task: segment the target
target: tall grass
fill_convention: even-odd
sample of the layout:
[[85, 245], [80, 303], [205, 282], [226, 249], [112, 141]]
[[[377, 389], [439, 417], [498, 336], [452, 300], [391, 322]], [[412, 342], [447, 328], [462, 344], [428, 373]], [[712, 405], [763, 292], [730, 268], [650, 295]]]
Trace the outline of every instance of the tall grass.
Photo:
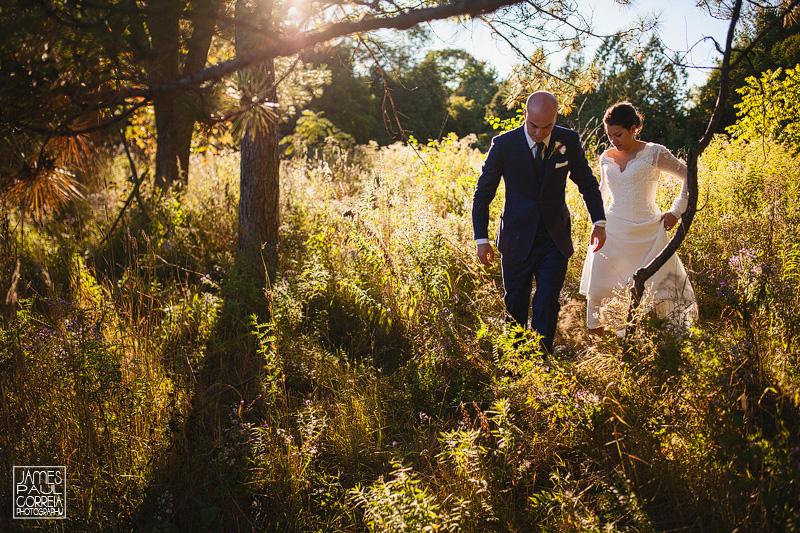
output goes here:
[[[590, 224], [576, 187], [567, 188], [577, 252], [570, 263], [555, 357], [546, 359], [516, 347], [514, 332], [504, 332], [499, 265], [482, 269], [474, 258], [469, 208], [482, 154], [452, 136], [437, 144], [327, 150], [318, 159], [287, 160], [282, 168], [283, 237], [269, 280], [254, 280], [238, 270], [235, 256], [236, 154], [197, 157], [187, 190], [162, 196], [147, 190], [126, 215], [120, 229], [98, 246], [129, 186], [114, 167], [108, 169], [109, 193], [92, 197], [96, 207], [22, 232], [10, 217], [1, 236], [14, 252], [0, 259], [3, 288], [20, 260], [19, 303], [4, 308], [1, 351], [3, 477], [14, 464], [68, 464], [69, 520], [45, 525], [54, 530], [481, 531], [798, 531], [800, 510], [800, 384], [796, 308], [800, 250], [794, 242], [798, 220], [797, 157], [773, 145], [767, 153], [718, 138], [701, 158], [701, 209], [681, 253], [695, 286], [702, 316], [691, 333], [677, 334], [647, 316], [628, 350], [613, 338], [592, 346], [584, 333], [585, 305], [576, 292]], [[679, 185], [670, 181], [658, 197], [665, 207]], [[64, 238], [67, 223], [83, 228], [79, 239]], [[11, 481], [1, 478], [0, 493], [6, 499]], [[502, 208], [502, 190], [492, 209]]]

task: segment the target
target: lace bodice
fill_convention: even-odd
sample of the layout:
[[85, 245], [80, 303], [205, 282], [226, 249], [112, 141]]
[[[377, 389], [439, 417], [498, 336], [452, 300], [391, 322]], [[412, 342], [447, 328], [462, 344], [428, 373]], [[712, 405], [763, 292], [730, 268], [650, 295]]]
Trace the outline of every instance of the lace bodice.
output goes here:
[[669, 211], [679, 218], [688, 205], [687, 167], [663, 146], [655, 143], [648, 143], [622, 170], [606, 151], [600, 157], [601, 180], [600, 189], [604, 202], [607, 202], [606, 213], [631, 222], [645, 222], [662, 213], [656, 203], [657, 186], [662, 171], [682, 180], [683, 184], [680, 192], [673, 202]]

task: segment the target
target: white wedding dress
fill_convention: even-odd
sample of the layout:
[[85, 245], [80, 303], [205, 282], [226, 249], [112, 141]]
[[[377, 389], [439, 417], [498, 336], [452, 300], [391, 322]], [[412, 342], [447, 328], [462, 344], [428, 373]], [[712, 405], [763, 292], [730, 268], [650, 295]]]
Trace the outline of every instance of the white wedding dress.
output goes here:
[[[661, 145], [653, 143], [647, 144], [622, 170], [606, 151], [600, 157], [601, 182], [600, 188], [606, 208], [606, 240], [604, 246], [596, 252], [589, 250], [584, 265], [579, 292], [587, 296], [587, 324], [590, 329], [602, 326], [609, 326], [618, 332], [624, 328], [624, 313], [619, 311], [627, 308], [627, 286], [635, 271], [650, 262], [666, 245], [670, 239], [660, 219], [662, 213], [655, 201], [660, 175], [664, 172], [684, 180], [681, 192], [671, 205], [670, 212], [679, 218], [688, 205], [688, 191], [686, 179], [686, 166]], [[682, 263], [676, 254], [647, 281], [643, 303], [646, 309], [654, 309], [658, 316], [668, 318], [672, 324], [687, 327], [697, 316], [697, 307], [694, 293]]]

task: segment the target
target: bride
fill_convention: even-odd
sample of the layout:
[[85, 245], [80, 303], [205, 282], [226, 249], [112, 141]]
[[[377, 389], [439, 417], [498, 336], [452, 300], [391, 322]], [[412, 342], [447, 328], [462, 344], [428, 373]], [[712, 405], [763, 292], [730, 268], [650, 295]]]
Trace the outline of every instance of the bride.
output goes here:
[[[600, 155], [601, 184], [600, 188], [606, 207], [606, 241], [601, 250], [589, 250], [584, 264], [580, 292], [587, 296], [587, 325], [591, 334], [602, 335], [607, 324], [617, 331], [625, 327], [622, 323], [612, 324], [607, 305], [622, 294], [637, 269], [648, 264], [669, 242], [667, 231], [677, 224], [688, 203], [687, 172], [686, 166], [661, 145], [642, 141], [637, 138], [643, 124], [643, 115], [629, 102], [621, 102], [609, 107], [604, 116], [605, 133], [613, 146]], [[697, 315], [695, 296], [684, 267], [677, 255], [673, 255], [662, 268], [647, 281], [645, 294], [652, 298], [652, 305], [658, 316], [668, 318], [674, 324], [688, 326]], [[683, 180], [683, 187], [667, 212], [662, 213], [655, 202], [657, 185], [662, 171]]]

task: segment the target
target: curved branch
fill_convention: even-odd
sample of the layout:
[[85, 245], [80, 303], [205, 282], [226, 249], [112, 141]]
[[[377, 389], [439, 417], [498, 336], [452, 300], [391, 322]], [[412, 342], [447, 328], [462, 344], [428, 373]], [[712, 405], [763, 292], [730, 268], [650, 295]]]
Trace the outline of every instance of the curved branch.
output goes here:
[[733, 69], [752, 51], [755, 46], [765, 35], [776, 27], [780, 23], [784, 20], [786, 16], [790, 14], [796, 7], [800, 6], [800, 0], [792, 0], [783, 11], [779, 17], [763, 29], [744, 50], [741, 50], [737, 58], [732, 61], [730, 68]]
[[[698, 190], [698, 161], [699, 157], [711, 141], [718, 127], [729, 92], [730, 72], [752, 52], [756, 43], [761, 40], [774, 25], [771, 25], [756, 36], [753, 41], [732, 60], [734, 35], [736, 26], [741, 14], [742, 0], [736, 0], [733, 10], [726, 40], [726, 44], [720, 69], [720, 82], [717, 100], [713, 114], [703, 135], [696, 145], [690, 150], [687, 160], [687, 178], [689, 191], [688, 206], [681, 218], [681, 222], [675, 234], [664, 249], [647, 265], [639, 269], [634, 273], [629, 292], [631, 300], [628, 315], [628, 322], [630, 323], [643, 295], [645, 282], [666, 263], [669, 258], [677, 251], [688, 233], [697, 210]], [[800, 0], [792, 0], [782, 11], [778, 20], [782, 20], [800, 4]]]
[[151, 95], [164, 91], [193, 87], [209, 81], [214, 82], [241, 69], [259, 62], [268, 57], [279, 57], [292, 55], [317, 44], [356, 33], [360, 33], [383, 29], [407, 29], [423, 22], [467, 15], [474, 17], [518, 3], [520, 0], [458, 0], [458, 1], [434, 7], [412, 10], [393, 17], [363, 18], [359, 20], [334, 23], [324, 28], [307, 32], [275, 42], [266, 43], [239, 57], [222, 62], [185, 77], [172, 84], [153, 87]]
[[[224, 77], [260, 62], [266, 58], [291, 56], [317, 44], [354, 34], [363, 33], [381, 29], [407, 29], [424, 22], [460, 16], [477, 17], [520, 2], [520, 0], [459, 0], [438, 6], [411, 10], [394, 16], [372, 17], [367, 16], [354, 20], [342, 20], [318, 29], [278, 39], [267, 40], [247, 53], [237, 57], [189, 74], [180, 79], [147, 87], [134, 87], [100, 92], [95, 101], [88, 109], [99, 110], [127, 104], [133, 99], [140, 99], [130, 107], [127, 114], [115, 115], [93, 128], [72, 128], [68, 126], [70, 120], [63, 121], [55, 128], [42, 128], [41, 133], [57, 136], [68, 136], [102, 129], [119, 121], [139, 107], [146, 105], [156, 97], [182, 91], [204, 90], [218, 82]], [[26, 125], [26, 129], [36, 129]]]
[[630, 290], [631, 301], [628, 314], [628, 322], [630, 323], [644, 293], [645, 282], [668, 261], [681, 245], [689, 230], [697, 209], [698, 191], [697, 166], [699, 156], [710, 143], [719, 124], [728, 94], [729, 76], [732, 67], [731, 63], [732, 47], [736, 26], [740, 17], [743, 0], [736, 0], [733, 10], [726, 40], [725, 52], [722, 59], [720, 81], [717, 100], [714, 111], [704, 134], [695, 146], [690, 150], [687, 162], [687, 178], [689, 191], [688, 206], [681, 218], [681, 222], [675, 234], [664, 249], [647, 265], [639, 269], [634, 273]]
[[[657, 272], [681, 246], [692, 225], [697, 208], [698, 187], [697, 182], [697, 161], [716, 133], [728, 95], [731, 70], [748, 56], [754, 47], [773, 26], [767, 28], [756, 36], [747, 48], [739, 52], [735, 60], [731, 60], [733, 53], [733, 39], [742, 8], [742, 0], [737, 0], [734, 5], [725, 45], [725, 49], [720, 67], [719, 89], [717, 93], [717, 101], [705, 132], [698, 142], [690, 151], [686, 163], [686, 177], [689, 189], [689, 204], [681, 217], [681, 223], [673, 236], [661, 252], [648, 264], [635, 272], [629, 291], [631, 301], [628, 310], [628, 323], [631, 322], [643, 295], [645, 282]], [[780, 21], [800, 4], [800, 0], [792, 0], [781, 12]]]

